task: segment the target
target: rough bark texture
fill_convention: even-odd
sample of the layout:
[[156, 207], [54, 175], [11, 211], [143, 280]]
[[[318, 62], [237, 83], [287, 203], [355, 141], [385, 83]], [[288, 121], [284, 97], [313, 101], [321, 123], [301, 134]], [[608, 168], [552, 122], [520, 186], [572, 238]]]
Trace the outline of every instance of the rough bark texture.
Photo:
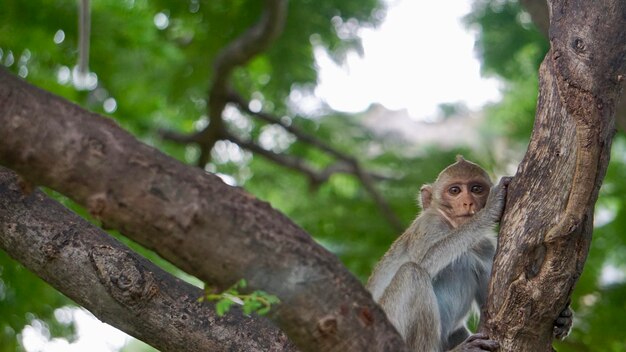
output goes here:
[[510, 187], [505, 213], [502, 221], [498, 248], [482, 330], [501, 343], [503, 351], [551, 351], [553, 321], [565, 306], [582, 270], [589, 248], [593, 226], [593, 212], [599, 189], [606, 171], [614, 128], [614, 114], [626, 65], [626, 2], [622, 0], [590, 1], [551, 1], [550, 36], [551, 48], [540, 69], [540, 92], [536, 119], [529, 148]]
[[305, 232], [267, 204], [239, 189], [225, 185], [220, 179], [197, 168], [184, 165], [139, 142], [120, 128], [111, 120], [86, 111], [64, 100], [30, 85], [0, 69], [0, 162], [18, 172], [30, 182], [50, 187], [72, 198], [108, 226], [119, 229], [122, 233], [156, 252], [185, 271], [207, 282], [225, 288], [241, 278], [246, 278], [251, 289], [261, 289], [279, 297], [283, 302], [270, 312], [271, 317], [303, 351], [403, 351], [405, 347], [399, 336], [359, 281], [350, 274], [334, 256], [315, 243]]
[[102, 320], [130, 334], [162, 351], [180, 351], [182, 346], [188, 351], [296, 351], [285, 335], [266, 319], [246, 317], [237, 309], [222, 317], [217, 317], [212, 304], [198, 303], [197, 299], [204, 294], [201, 290], [174, 277], [138, 255], [105, 233], [38, 191], [27, 194], [22, 190], [17, 175], [5, 168], [0, 167], [0, 248], [67, 296], [92, 312]]
[[[530, 15], [533, 22], [542, 33], [548, 38], [549, 26], [549, 12], [548, 5], [546, 0], [520, 0], [520, 2], [524, 8]], [[615, 119], [621, 131], [626, 131], [626, 90], [623, 90], [617, 106], [615, 114]]]

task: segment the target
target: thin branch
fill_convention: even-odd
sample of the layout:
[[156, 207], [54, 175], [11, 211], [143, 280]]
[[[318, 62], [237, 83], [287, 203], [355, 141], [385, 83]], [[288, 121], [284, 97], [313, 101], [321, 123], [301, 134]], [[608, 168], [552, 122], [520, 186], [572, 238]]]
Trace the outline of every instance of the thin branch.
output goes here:
[[[404, 227], [395, 214], [386, 200], [375, 187], [372, 179], [379, 178], [379, 175], [373, 175], [364, 171], [359, 162], [353, 157], [337, 150], [324, 142], [300, 130], [294, 126], [286, 124], [277, 117], [271, 114], [262, 111], [256, 112], [250, 110], [249, 103], [241, 96], [235, 92], [231, 91], [229, 95], [230, 101], [234, 103], [243, 111], [266, 122], [279, 125], [292, 134], [300, 141], [313, 146], [340, 160], [341, 161], [326, 169], [320, 174], [316, 174], [317, 178], [314, 178], [308, 171], [300, 170], [308, 175], [313, 180], [320, 182], [326, 181], [334, 172], [340, 172], [352, 174], [357, 177], [364, 187], [366, 191], [370, 194], [376, 205], [386, 219], [397, 232], [403, 231]], [[290, 167], [290, 160], [280, 160], [274, 157], [272, 160], [282, 165]], [[339, 169], [335, 169], [338, 165]]]
[[157, 133], [162, 139], [174, 142], [180, 144], [187, 144], [200, 143], [201, 139], [199, 133], [190, 133], [192, 134], [181, 133], [176, 131], [164, 129], [159, 129]]
[[337, 150], [319, 139], [300, 130], [294, 126], [285, 123], [277, 117], [268, 113], [262, 111], [254, 112], [249, 108], [249, 102], [245, 100], [242, 96], [233, 91], [231, 91], [229, 95], [229, 101], [235, 104], [243, 111], [268, 123], [279, 125], [292, 134], [300, 141], [306, 143], [315, 147], [338, 159], [340, 159], [351, 164], [356, 164], [356, 159], [351, 156]]
[[354, 165], [356, 175], [359, 179], [365, 188], [371, 195], [375, 203], [386, 219], [395, 229], [398, 233], [404, 230], [404, 226], [399, 220], [396, 215], [391, 208], [389, 204], [376, 188], [370, 175], [362, 170], [361, 166], [357, 162]]
[[[279, 118], [264, 112], [254, 112], [249, 109], [248, 104], [241, 96], [230, 89], [228, 83], [228, 78], [235, 67], [243, 65], [254, 56], [267, 49], [283, 30], [287, 9], [287, 0], [266, 0], [266, 8], [260, 20], [252, 27], [222, 50], [218, 55], [214, 64], [214, 77], [209, 97], [209, 109], [210, 123], [204, 130], [190, 135], [186, 135], [170, 131], [160, 131], [161, 137], [182, 144], [197, 143], [200, 147], [200, 155], [197, 162], [198, 166], [203, 167], [210, 159], [210, 154], [216, 142], [221, 139], [230, 140], [244, 148], [257, 153], [277, 163], [298, 171], [308, 176], [314, 185], [318, 185], [326, 181], [332, 174], [337, 172], [350, 173], [356, 176], [364, 186], [366, 190], [372, 197], [376, 205], [396, 231], [401, 231], [403, 226], [387, 202], [372, 183], [372, 178], [380, 178], [380, 175], [373, 176], [363, 172], [361, 167], [355, 158], [339, 151], [320, 140], [295, 128], [282, 122]], [[300, 159], [275, 153], [262, 148], [254, 143], [241, 140], [229, 133], [225, 127], [222, 117], [222, 112], [229, 101], [235, 103], [241, 110], [266, 122], [279, 125], [292, 134], [299, 140], [319, 149], [341, 161], [321, 171], [317, 171]]]
[[354, 174], [353, 170], [351, 166], [344, 163], [337, 163], [329, 166], [322, 170], [317, 170], [310, 165], [303, 159], [283, 154], [279, 154], [266, 149], [251, 141], [245, 141], [231, 134], [229, 134], [226, 139], [254, 153], [262, 156], [282, 166], [292, 169], [305, 175], [309, 178], [314, 185], [318, 185], [328, 180], [332, 174], [339, 173]]
[[197, 164], [202, 168], [210, 159], [210, 152], [217, 141], [224, 136], [225, 130], [222, 115], [224, 109], [228, 101], [229, 77], [235, 67], [243, 65], [255, 56], [266, 50], [283, 31], [287, 12], [288, 0], [265, 0], [266, 7], [259, 21], [253, 26], [223, 49], [216, 57], [213, 67], [213, 81], [210, 91], [208, 101], [210, 124], [200, 133], [201, 143], [201, 154]]
[[[371, 196], [374, 202], [391, 226], [398, 232], [403, 230], [403, 226], [385, 199], [375, 187], [374, 180], [389, 180], [393, 178], [383, 175], [364, 171], [360, 164], [353, 158], [340, 152], [321, 141], [293, 127], [280, 122], [275, 116], [265, 113], [254, 113], [248, 109], [244, 111], [257, 116], [264, 116], [260, 118], [267, 122], [279, 124], [295, 135], [298, 140], [307, 142], [336, 157], [341, 156], [338, 162], [332, 164], [321, 170], [315, 169], [303, 159], [284, 154], [280, 154], [266, 149], [251, 141], [242, 139], [227, 131], [222, 132], [221, 139], [228, 140], [254, 153], [262, 156], [278, 164], [306, 175], [310, 180], [312, 185], [316, 187], [325, 182], [335, 173], [352, 174], [363, 184], [365, 189]], [[199, 133], [185, 134], [167, 130], [160, 130], [159, 133], [162, 138], [181, 144], [202, 143], [202, 138]], [[243, 103], [243, 100], [236, 104]]]

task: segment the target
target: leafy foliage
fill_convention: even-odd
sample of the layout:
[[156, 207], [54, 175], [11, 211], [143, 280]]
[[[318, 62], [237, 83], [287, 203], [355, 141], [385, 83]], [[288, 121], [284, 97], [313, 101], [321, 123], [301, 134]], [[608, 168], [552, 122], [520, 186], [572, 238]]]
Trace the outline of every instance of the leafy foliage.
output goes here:
[[475, 0], [473, 4], [472, 12], [466, 16], [465, 21], [470, 28], [478, 29], [479, 36], [476, 42], [476, 47], [483, 61], [482, 72], [488, 75], [497, 75], [509, 81], [513, 81], [530, 72], [534, 72], [542, 60], [549, 47], [549, 43], [533, 25], [528, 14], [523, 11], [518, 1], [505, 0], [501, 1]]
[[253, 313], [260, 315], [266, 315], [270, 310], [272, 305], [280, 303], [280, 300], [275, 296], [259, 290], [246, 294], [238, 292], [247, 288], [247, 283], [245, 279], [241, 279], [228, 289], [220, 293], [215, 293], [215, 290], [209, 286], [205, 286], [205, 296], [200, 298], [199, 301], [216, 301], [215, 306], [218, 316], [222, 316], [228, 312], [233, 305], [240, 305], [245, 315], [249, 315]]

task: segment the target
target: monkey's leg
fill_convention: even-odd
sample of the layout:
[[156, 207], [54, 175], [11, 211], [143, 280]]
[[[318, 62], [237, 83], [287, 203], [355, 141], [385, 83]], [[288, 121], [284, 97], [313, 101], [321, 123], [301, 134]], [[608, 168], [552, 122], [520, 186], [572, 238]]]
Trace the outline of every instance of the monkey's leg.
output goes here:
[[441, 351], [440, 341], [440, 319], [438, 305], [430, 277], [426, 271], [413, 262], [407, 262], [400, 267], [385, 290], [379, 302], [390, 320], [405, 340], [408, 346], [414, 351], [432, 352]]

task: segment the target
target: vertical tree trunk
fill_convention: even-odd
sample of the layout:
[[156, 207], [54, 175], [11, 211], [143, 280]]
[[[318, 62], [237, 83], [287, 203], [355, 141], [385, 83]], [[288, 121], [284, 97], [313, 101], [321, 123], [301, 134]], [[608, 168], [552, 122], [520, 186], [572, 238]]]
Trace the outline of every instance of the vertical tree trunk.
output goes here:
[[[533, 22], [542, 33], [548, 38], [549, 24], [549, 11], [546, 0], [520, 0], [520, 2], [523, 7], [530, 15]], [[622, 93], [615, 111], [615, 118], [617, 127], [622, 131], [626, 131], [626, 91], [622, 91]]]
[[550, 2], [550, 34], [551, 48], [540, 68], [540, 90], [535, 125], [528, 150], [510, 187], [489, 291], [490, 293], [482, 323], [482, 331], [501, 343], [502, 351], [551, 351], [553, 322], [567, 303], [574, 286], [582, 272], [591, 240], [594, 206], [607, 167], [614, 128], [614, 114], [626, 68], [626, 0], [589, 1], [585, 0], [566, 1], [556, 0]]

